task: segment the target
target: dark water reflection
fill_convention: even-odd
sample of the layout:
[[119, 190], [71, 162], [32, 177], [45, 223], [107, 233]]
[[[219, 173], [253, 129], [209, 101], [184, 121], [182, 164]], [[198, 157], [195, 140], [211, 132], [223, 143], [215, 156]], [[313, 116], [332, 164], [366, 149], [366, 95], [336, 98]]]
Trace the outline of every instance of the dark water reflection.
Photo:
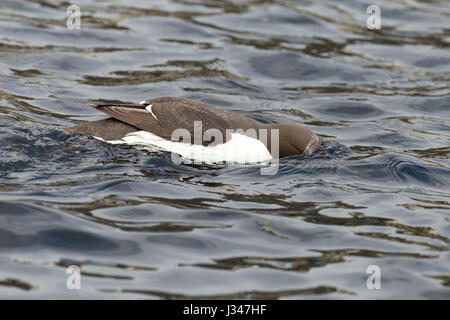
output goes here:
[[[152, 298], [161, 299], [208, 298], [341, 298], [450, 298], [449, 281], [449, 200], [450, 104], [449, 92], [448, 9], [444, 1], [381, 2], [382, 30], [366, 30], [366, 1], [183, 1], [127, 1], [78, 2], [83, 14], [81, 31], [66, 29], [66, 1], [20, 1], [1, 1], [0, 12], [0, 298]], [[318, 155], [283, 158], [276, 176], [261, 176], [259, 166], [229, 166], [175, 165], [167, 153], [153, 153], [124, 146], [108, 146], [90, 137], [66, 135], [60, 128], [87, 120], [98, 120], [104, 116], [84, 105], [91, 101], [135, 102], [166, 95], [198, 99], [222, 108], [236, 110], [265, 122], [289, 121], [309, 127], [326, 141]], [[82, 291], [66, 290], [67, 266], [81, 265]], [[367, 290], [367, 266], [378, 265], [382, 272], [382, 290]]]

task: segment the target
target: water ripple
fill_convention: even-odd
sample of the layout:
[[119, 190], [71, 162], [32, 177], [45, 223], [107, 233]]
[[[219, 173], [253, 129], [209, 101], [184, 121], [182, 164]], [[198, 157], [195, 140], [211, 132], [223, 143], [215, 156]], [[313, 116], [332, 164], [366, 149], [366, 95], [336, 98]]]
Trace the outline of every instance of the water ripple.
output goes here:
[[[299, 299], [303, 298], [370, 299], [448, 299], [450, 224], [449, 215], [449, 144], [448, 13], [444, 1], [391, 3], [381, 0], [382, 29], [375, 31], [365, 28], [367, 4], [352, 0], [314, 2], [171, 0], [157, 3], [116, 1], [79, 2], [82, 13], [81, 29], [66, 29], [66, 1], [1, 1], [0, 7], [0, 73], [2, 77], [0, 103], [0, 297], [38, 299], [43, 297], [74, 298], [64, 286], [67, 275], [63, 270], [72, 265], [80, 266], [83, 285], [82, 299], [119, 298], [192, 299]], [[175, 165], [167, 152], [152, 153], [132, 147], [106, 144], [85, 135], [67, 135], [61, 128], [86, 121], [102, 119], [103, 115], [85, 105], [89, 102], [136, 102], [159, 96], [191, 97], [224, 109], [237, 111], [265, 123], [290, 122], [308, 127], [319, 135], [324, 145], [312, 156], [299, 155], [280, 160], [277, 175], [261, 176], [261, 165]], [[382, 269], [382, 293], [366, 289], [367, 266], [375, 264]]]

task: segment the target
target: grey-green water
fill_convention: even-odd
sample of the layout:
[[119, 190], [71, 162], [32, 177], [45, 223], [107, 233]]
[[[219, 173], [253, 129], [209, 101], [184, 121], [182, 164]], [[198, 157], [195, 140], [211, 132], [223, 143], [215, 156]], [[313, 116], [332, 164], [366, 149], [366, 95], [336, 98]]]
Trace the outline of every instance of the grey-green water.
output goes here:
[[[381, 30], [368, 30], [366, 25], [368, 1], [197, 1], [76, 1], [82, 13], [80, 30], [66, 28], [68, 2], [55, 0], [24, 1], [1, 0], [0, 11], [0, 298], [103, 298], [107, 299], [164, 298], [280, 298], [295, 299], [428, 298], [449, 299], [450, 174], [449, 165], [450, 117], [449, 80], [449, 7], [447, 1], [375, 1], [381, 7]], [[93, 101], [137, 102], [160, 95], [194, 98], [225, 109], [232, 109], [265, 121], [286, 121], [306, 126], [320, 135], [326, 145], [317, 155], [282, 158], [277, 176], [261, 176], [259, 169], [252, 166], [221, 167], [174, 165], [166, 153], [153, 154], [128, 147], [106, 145], [88, 136], [67, 136], [61, 128], [85, 121], [102, 119], [103, 115], [85, 105]], [[66, 289], [66, 266], [81, 265], [81, 290]], [[369, 290], [366, 284], [370, 264], [381, 269], [381, 290]]]

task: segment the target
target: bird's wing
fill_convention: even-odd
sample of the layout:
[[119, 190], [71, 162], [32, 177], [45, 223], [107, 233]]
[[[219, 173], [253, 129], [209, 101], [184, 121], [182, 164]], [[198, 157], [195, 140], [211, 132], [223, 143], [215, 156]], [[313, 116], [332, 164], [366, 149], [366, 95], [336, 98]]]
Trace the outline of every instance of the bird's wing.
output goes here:
[[[147, 131], [169, 140], [172, 138], [172, 133], [177, 129], [185, 129], [191, 134], [191, 143], [194, 143], [194, 133], [199, 133], [199, 121], [201, 124], [201, 138], [206, 130], [213, 128], [218, 130], [222, 133], [223, 141], [214, 141], [214, 144], [218, 143], [222, 143], [226, 140], [225, 131], [228, 126], [227, 122], [220, 115], [216, 108], [197, 101], [180, 98], [155, 98], [157, 99], [148, 100], [143, 104], [100, 104], [90, 105], [100, 111], [116, 119], [140, 129], [141, 130]], [[212, 141], [202, 141], [202, 144], [207, 145]], [[193, 131], [196, 124], [197, 130]]]

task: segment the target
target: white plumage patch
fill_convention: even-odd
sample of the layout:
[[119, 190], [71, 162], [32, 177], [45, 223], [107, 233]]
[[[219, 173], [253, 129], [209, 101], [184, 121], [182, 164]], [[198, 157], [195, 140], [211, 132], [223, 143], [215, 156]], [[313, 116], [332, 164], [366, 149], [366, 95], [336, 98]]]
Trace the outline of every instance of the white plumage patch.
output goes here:
[[157, 120], [158, 120], [156, 116], [153, 112], [152, 109], [152, 105], [149, 105], [145, 107], [146, 110]]
[[155, 148], [179, 154], [182, 158], [209, 164], [226, 162], [229, 163], [236, 163], [241, 164], [262, 162], [271, 160], [272, 157], [265, 145], [259, 140], [237, 133], [232, 133], [231, 138], [228, 142], [214, 146], [210, 146], [206, 147], [202, 145], [196, 145], [187, 143], [170, 141], [146, 131], [139, 131], [129, 134], [119, 140], [106, 141], [100, 138], [96, 137], [98, 139], [113, 144], [119, 144], [138, 145], [148, 147], [152, 152]]

